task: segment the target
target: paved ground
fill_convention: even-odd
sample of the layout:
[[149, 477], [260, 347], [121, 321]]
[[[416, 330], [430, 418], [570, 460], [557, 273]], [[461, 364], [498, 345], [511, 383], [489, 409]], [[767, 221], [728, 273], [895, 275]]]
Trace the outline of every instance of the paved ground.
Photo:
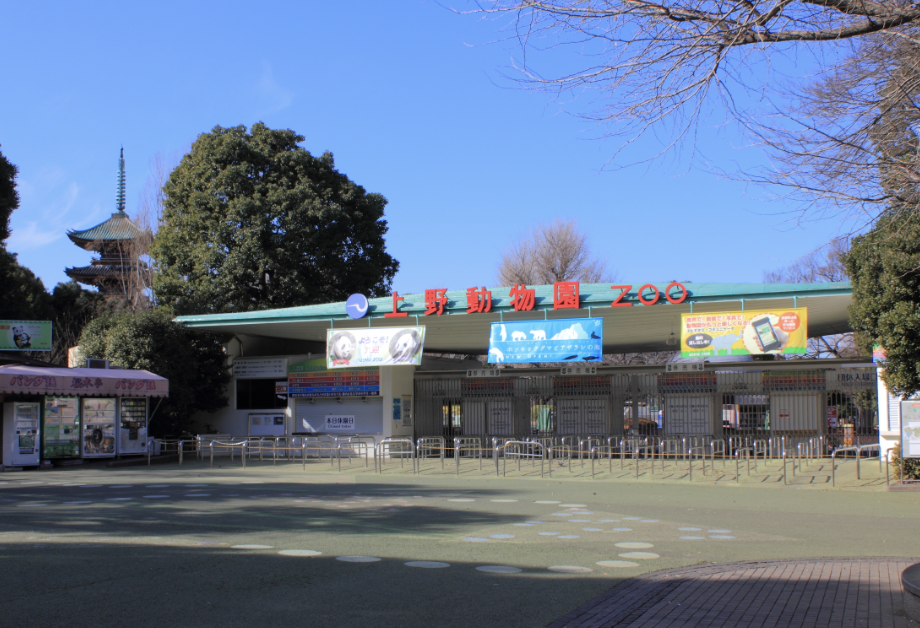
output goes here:
[[750, 627], [824, 628], [850, 626], [905, 628], [918, 625], [905, 616], [901, 594], [900, 573], [913, 562], [895, 558], [864, 558], [860, 559], [811, 559], [737, 563], [677, 569], [641, 575], [628, 580], [551, 624], [549, 628], [585, 628], [592, 627], [645, 628]]
[[334, 625], [339, 626], [545, 626], [629, 579], [668, 569], [736, 562], [831, 557], [917, 556], [915, 532], [920, 493], [887, 493], [872, 480], [841, 490], [742, 479], [740, 485], [715, 481], [588, 480], [559, 475], [498, 478], [470, 470], [457, 479], [447, 474], [415, 476], [393, 464], [380, 476], [356, 466], [340, 474], [323, 465], [252, 463], [245, 469], [220, 461], [213, 469], [202, 463], [130, 468], [73, 468], [0, 474], [0, 594], [4, 623], [18, 627], [94, 626], [128, 622], [136, 626]]

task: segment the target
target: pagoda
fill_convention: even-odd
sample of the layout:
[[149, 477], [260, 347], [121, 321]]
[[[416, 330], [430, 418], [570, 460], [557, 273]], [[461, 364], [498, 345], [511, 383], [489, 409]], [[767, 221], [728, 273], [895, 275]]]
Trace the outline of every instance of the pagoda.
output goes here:
[[146, 245], [152, 239], [152, 233], [137, 226], [125, 212], [125, 171], [124, 152], [122, 147], [119, 160], [118, 185], [115, 211], [108, 220], [86, 230], [71, 230], [66, 233], [70, 240], [83, 249], [99, 253], [99, 257], [93, 259], [90, 266], [64, 269], [67, 275], [82, 284], [96, 286], [100, 293], [106, 295], [124, 295], [130, 291], [129, 286], [139, 282], [145, 285], [149, 274], [148, 265], [138, 258], [146, 251]]

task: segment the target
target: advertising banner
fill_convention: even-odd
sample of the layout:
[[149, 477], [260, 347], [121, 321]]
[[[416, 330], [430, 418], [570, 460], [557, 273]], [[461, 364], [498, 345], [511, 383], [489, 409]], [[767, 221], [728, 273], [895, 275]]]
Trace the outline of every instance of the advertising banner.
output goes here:
[[902, 437], [901, 444], [901, 454], [903, 458], [920, 458], [920, 401], [902, 401], [900, 405]]
[[400, 364], [409, 365], [420, 365], [425, 333], [425, 326], [412, 327], [366, 328], [342, 330], [327, 329], [327, 368], [346, 368], [360, 366], [375, 366]]
[[52, 323], [48, 321], [22, 321], [0, 320], [0, 350], [21, 351], [52, 351]]
[[576, 319], [540, 320], [505, 323], [492, 323], [488, 355], [488, 363], [574, 362], [601, 361], [602, 337], [602, 318], [583, 318]]
[[712, 312], [700, 314], [681, 314], [681, 358], [740, 355], [785, 354], [805, 354], [807, 347], [807, 308], [769, 311], [757, 310], [738, 312]]

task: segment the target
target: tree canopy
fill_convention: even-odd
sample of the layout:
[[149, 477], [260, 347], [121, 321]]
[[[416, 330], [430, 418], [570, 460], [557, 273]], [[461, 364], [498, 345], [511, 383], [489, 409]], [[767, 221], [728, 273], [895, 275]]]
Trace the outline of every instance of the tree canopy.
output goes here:
[[508, 247], [502, 256], [498, 271], [499, 284], [505, 286], [520, 284], [549, 284], [562, 281], [578, 281], [586, 283], [595, 283], [607, 280], [606, 261], [592, 255], [587, 242], [587, 236], [579, 229], [574, 221], [557, 219], [552, 224], [539, 224]]
[[221, 336], [193, 331], [173, 322], [173, 313], [160, 309], [136, 314], [124, 313], [114, 316], [97, 318], [86, 325], [80, 338], [81, 353], [88, 358], [103, 358], [120, 367], [147, 370], [167, 378], [170, 383], [170, 395], [162, 403], [151, 423], [151, 433], [158, 435], [175, 435], [188, 428], [193, 414], [200, 411], [212, 412], [227, 405], [226, 387], [230, 380]]
[[19, 198], [16, 185], [17, 168], [0, 152], [0, 318], [7, 319], [34, 320], [47, 320], [52, 318], [53, 312], [50, 296], [41, 280], [30, 270], [19, 263], [16, 254], [7, 250], [5, 241], [10, 235], [9, 224], [11, 213], [19, 207]]
[[850, 309], [851, 322], [864, 351], [871, 351], [873, 343], [880, 345], [886, 352], [883, 377], [890, 391], [896, 394], [907, 395], [920, 391], [920, 216], [895, 211], [883, 216], [872, 231], [853, 240], [851, 248], [845, 259], [853, 287], [854, 303]]
[[380, 194], [369, 193], [335, 168], [331, 152], [316, 158], [297, 144], [305, 139], [291, 130], [273, 130], [258, 122], [249, 131], [243, 126], [229, 128], [217, 127], [199, 137], [166, 182], [161, 224], [150, 251], [158, 266], [153, 289], [158, 302], [173, 307], [178, 314], [233, 312], [303, 305], [344, 299], [357, 291], [374, 297], [388, 293], [399, 263], [386, 253], [384, 209], [388, 201]]
[[[772, 161], [762, 168], [745, 168], [728, 175], [786, 188], [807, 212], [819, 204], [821, 211], [855, 220], [854, 232], [868, 225], [899, 196], [891, 186], [882, 185], [883, 171], [893, 172], [916, 184], [916, 169], [902, 167], [898, 154], [905, 146], [879, 137], [879, 117], [893, 113], [910, 124], [920, 122], [917, 74], [920, 63], [920, 4], [906, 0], [647, 0], [482, 0], [470, 11], [503, 20], [507, 41], [521, 48], [510, 77], [514, 81], [555, 96], [566, 94], [563, 106], [602, 126], [602, 134], [623, 138], [609, 163], [616, 166], [652, 159], [677, 149], [699, 157], [698, 137], [720, 124], [722, 115], [767, 152]], [[643, 135], [654, 137], [657, 146], [637, 155], [634, 140]], [[725, 170], [721, 165], [702, 158], [708, 167]]]
[[19, 199], [15, 180], [18, 173], [18, 168], [7, 160], [0, 150], [0, 243], [6, 240], [10, 234], [9, 222], [11, 213], [19, 207]]

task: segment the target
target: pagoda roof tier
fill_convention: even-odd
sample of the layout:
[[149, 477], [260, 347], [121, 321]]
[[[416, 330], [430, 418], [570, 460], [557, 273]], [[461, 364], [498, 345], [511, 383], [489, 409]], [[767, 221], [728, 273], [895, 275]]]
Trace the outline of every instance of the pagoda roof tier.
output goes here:
[[[93, 266], [66, 268], [65, 273], [70, 277], [79, 281], [85, 279], [87, 280], [109, 278], [120, 278], [126, 274], [135, 272], [137, 267], [125, 265], [126, 266]], [[148, 269], [144, 268], [142, 272], [148, 272]]]
[[71, 230], [66, 233], [70, 240], [85, 250], [98, 251], [105, 245], [110, 243], [131, 241], [150, 236], [150, 232], [140, 228], [134, 223], [124, 211], [117, 211], [107, 220], [95, 226], [85, 230]]

